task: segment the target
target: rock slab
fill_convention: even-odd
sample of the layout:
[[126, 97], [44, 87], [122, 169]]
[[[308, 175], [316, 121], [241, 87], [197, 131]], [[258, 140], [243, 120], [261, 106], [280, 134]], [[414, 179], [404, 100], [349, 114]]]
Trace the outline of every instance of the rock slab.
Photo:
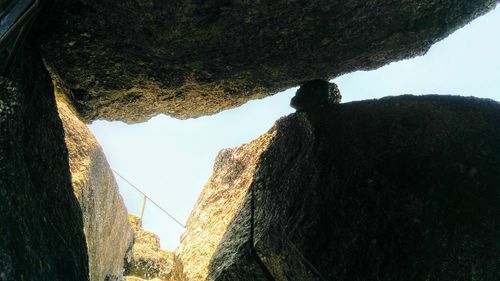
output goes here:
[[312, 79], [326, 79], [357, 70], [373, 69], [397, 60], [424, 54], [431, 45], [478, 16], [494, 8], [498, 0], [419, 0], [283, 1], [239, 1], [201, 0], [187, 1], [85, 0], [53, 5], [44, 19], [60, 19], [43, 39], [44, 55], [67, 88], [72, 92], [71, 96], [79, 111], [86, 120], [102, 119], [141, 122], [161, 113], [180, 118], [189, 118], [216, 113], [225, 109], [236, 107], [251, 99], [261, 98]]
[[12, 281], [25, 280], [71, 280], [80, 281], [88, 280], [88, 264], [87, 249], [84, 236], [82, 213], [72, 188], [67, 149], [64, 138], [64, 130], [58, 114], [50, 77], [43, 65], [37, 49], [33, 47], [34, 43], [29, 40], [19, 51], [19, 55], [13, 62], [11, 69], [7, 74], [8, 78], [0, 77], [0, 264], [0, 280]]
[[218, 155], [214, 164], [213, 173], [208, 182], [204, 187], [194, 207], [186, 224], [186, 232], [182, 235], [180, 246], [175, 250], [176, 256], [175, 273], [178, 280], [205, 280], [208, 273], [210, 261], [230, 223], [234, 218], [252, 182], [257, 165], [257, 160], [273, 138], [273, 133], [267, 133], [254, 141], [238, 148], [222, 150]]
[[133, 231], [128, 219], [128, 213], [118, 189], [115, 179], [100, 145], [84, 123], [78, 119], [78, 115], [62, 93], [56, 91], [56, 95], [58, 111], [64, 127], [65, 139], [69, 154], [69, 162], [72, 184], [75, 195], [78, 200], [83, 216], [83, 224], [87, 244], [89, 260], [89, 276], [91, 281], [105, 281], [122, 280], [125, 255], [133, 240]]

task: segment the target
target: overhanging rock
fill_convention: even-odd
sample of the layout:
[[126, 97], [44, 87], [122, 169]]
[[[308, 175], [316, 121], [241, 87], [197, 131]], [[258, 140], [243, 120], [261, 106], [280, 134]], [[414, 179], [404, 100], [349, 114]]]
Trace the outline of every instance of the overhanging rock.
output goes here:
[[211, 114], [240, 105], [248, 100], [264, 97], [307, 80], [321, 78], [325, 79], [356, 70], [375, 68], [396, 60], [423, 54], [434, 43], [478, 16], [492, 9], [499, 0], [438, 0], [418, 1], [414, 0], [292, 1], [230, 1], [206, 0], [184, 1], [87, 0], [83, 1], [66, 1], [65, 5], [55, 5], [62, 10], [53, 13], [62, 20], [43, 44], [44, 55], [65, 86], [71, 90], [73, 102], [86, 120], [103, 119], [131, 122], [144, 121], [161, 112], [179, 118], [188, 118]]

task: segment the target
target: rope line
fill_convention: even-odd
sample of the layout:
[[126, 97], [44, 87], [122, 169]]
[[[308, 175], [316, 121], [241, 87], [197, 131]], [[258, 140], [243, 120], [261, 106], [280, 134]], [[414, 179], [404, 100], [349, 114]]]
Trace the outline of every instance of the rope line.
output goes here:
[[153, 200], [145, 193], [135, 185], [128, 180], [116, 171], [114, 169], [110, 168], [113, 172], [131, 186], [137, 191], [140, 193], [163, 212], [173, 220], [180, 226], [183, 228], [185, 228], [187, 227], [183, 224], [171, 214], [162, 207], [157, 203]]

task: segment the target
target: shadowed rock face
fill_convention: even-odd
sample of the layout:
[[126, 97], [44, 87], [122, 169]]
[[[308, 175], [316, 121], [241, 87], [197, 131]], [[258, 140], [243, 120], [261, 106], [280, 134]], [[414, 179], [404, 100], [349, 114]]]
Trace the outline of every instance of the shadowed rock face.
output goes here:
[[[500, 189], [500, 103], [486, 100], [446, 96], [402, 97], [356, 102], [319, 108], [280, 119], [270, 131], [257, 140], [238, 149], [224, 150], [219, 156], [212, 175], [190, 217], [187, 230], [178, 253], [185, 268], [197, 269], [191, 280], [205, 280], [204, 269], [194, 256], [211, 257], [207, 280], [270, 280], [265, 275], [272, 275], [275, 280], [500, 280]], [[251, 190], [254, 194], [254, 252], [252, 248], [251, 229], [252, 221]], [[209, 245], [217, 244], [215, 252]], [[227, 229], [220, 235], [218, 228]]]
[[305, 83], [299, 88], [295, 94], [295, 96], [291, 99], [290, 106], [298, 111], [298, 112], [311, 110], [317, 107], [322, 107], [331, 104], [336, 104], [340, 103], [342, 97], [339, 90], [337, 85], [334, 83], [328, 82], [324, 80], [312, 80]]
[[404, 0], [302, 1], [180, 1], [88, 0], [67, 2], [63, 5], [57, 5], [54, 14], [62, 20], [43, 44], [44, 54], [65, 86], [72, 90], [72, 99], [85, 120], [106, 119], [133, 122], [144, 121], [161, 112], [179, 118], [187, 118], [216, 113], [224, 109], [235, 107], [251, 99], [260, 98], [308, 80], [330, 78], [350, 71], [379, 67], [392, 61], [423, 54], [435, 42], [479, 15], [493, 8], [497, 0], [443, 0], [415, 1]]
[[19, 51], [20, 59], [16, 59], [9, 74], [10, 79], [0, 78], [0, 280], [88, 280], [88, 268], [87, 251], [83, 230], [83, 220], [79, 205], [72, 190], [68, 159], [68, 152], [65, 144], [63, 127], [58, 115], [50, 77], [43, 66], [37, 50], [29, 43]]

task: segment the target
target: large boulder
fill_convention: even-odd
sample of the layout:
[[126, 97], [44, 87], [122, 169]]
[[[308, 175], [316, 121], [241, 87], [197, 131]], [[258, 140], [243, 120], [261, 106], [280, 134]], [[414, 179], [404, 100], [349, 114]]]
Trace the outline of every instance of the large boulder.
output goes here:
[[[291, 115], [279, 120], [271, 130], [252, 143], [220, 153], [212, 176], [191, 215], [179, 256], [183, 261], [183, 267], [195, 269], [186, 280], [309, 280], [499, 280], [500, 276], [500, 155], [500, 104], [489, 100], [446, 96], [402, 96], [376, 100], [333, 105]], [[205, 261], [210, 259], [207, 277]], [[195, 256], [201, 257], [198, 265]]]
[[8, 75], [9, 79], [0, 76], [0, 280], [14, 281], [21, 280], [88, 280], [88, 268], [87, 249], [84, 238], [82, 213], [72, 188], [68, 158], [68, 153], [64, 138], [64, 130], [57, 111], [52, 85], [49, 75], [43, 66], [39, 53], [30, 40], [19, 52], [19, 57], [14, 61]]
[[61, 92], [57, 92], [56, 96], [57, 100], [58, 111], [64, 127], [65, 139], [69, 154], [69, 163], [73, 189], [80, 206], [83, 216], [83, 224], [87, 244], [89, 261], [89, 276], [91, 281], [103, 281], [122, 280], [125, 256], [132, 242], [133, 236], [133, 231], [128, 219], [128, 212], [119, 193], [115, 179], [100, 145], [84, 123], [78, 119], [77, 114]]
[[132, 122], [144, 121], [161, 112], [179, 118], [187, 118], [216, 113], [224, 109], [238, 106], [251, 99], [260, 98], [311, 79], [325, 79], [356, 70], [376, 68], [393, 61], [424, 54], [432, 44], [495, 6], [498, 0], [419, 0], [285, 1], [195, 0], [191, 1], [133, 0], [69, 0], [62, 4], [53, 6], [50, 12], [61, 20], [43, 44], [44, 55], [65, 86], [71, 91], [71, 98], [85, 120], [104, 119]]

